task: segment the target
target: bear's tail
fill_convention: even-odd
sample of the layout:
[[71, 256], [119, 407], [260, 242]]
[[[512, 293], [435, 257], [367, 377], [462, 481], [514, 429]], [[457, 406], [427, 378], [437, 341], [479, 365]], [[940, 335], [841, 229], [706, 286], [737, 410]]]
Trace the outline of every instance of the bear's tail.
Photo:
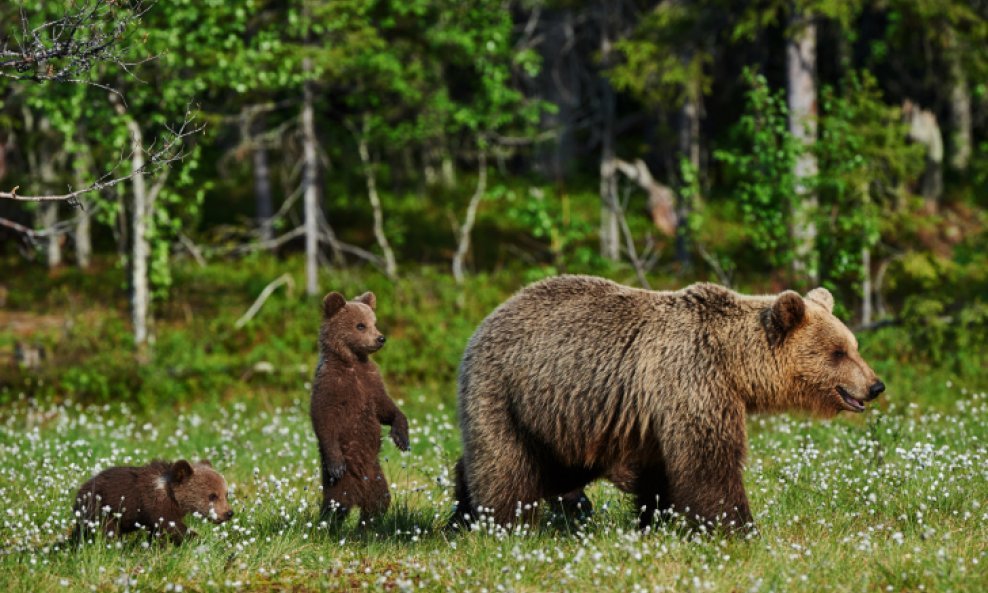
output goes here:
[[457, 462], [455, 466], [455, 493], [456, 505], [446, 525], [446, 530], [458, 530], [468, 525], [477, 518], [472, 500], [467, 485], [465, 475], [464, 461], [462, 457]]

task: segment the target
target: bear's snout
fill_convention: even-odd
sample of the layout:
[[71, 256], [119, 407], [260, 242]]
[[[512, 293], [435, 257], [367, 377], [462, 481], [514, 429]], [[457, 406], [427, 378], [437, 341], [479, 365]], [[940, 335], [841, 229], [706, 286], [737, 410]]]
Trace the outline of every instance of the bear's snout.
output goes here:
[[383, 335], [381, 335], [376, 338], [376, 341], [378, 345], [383, 345], [386, 341], [386, 337]]
[[872, 400], [878, 397], [885, 389], [885, 385], [882, 381], [878, 380], [868, 388], [868, 399]]
[[234, 515], [234, 511], [232, 510], [228, 510], [225, 514], [225, 518], [228, 519], [232, 518]]

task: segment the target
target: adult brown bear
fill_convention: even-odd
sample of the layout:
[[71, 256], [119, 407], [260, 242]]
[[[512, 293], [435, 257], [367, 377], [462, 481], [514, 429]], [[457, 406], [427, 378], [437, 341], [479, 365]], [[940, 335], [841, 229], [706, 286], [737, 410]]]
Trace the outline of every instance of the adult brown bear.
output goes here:
[[750, 524], [752, 518], [742, 481], [747, 442], [745, 421], [747, 413], [805, 410], [828, 417], [842, 410], [859, 412], [885, 388], [859, 354], [853, 334], [832, 314], [833, 300], [829, 292], [819, 287], [803, 297], [790, 290], [774, 296], [745, 296], [719, 286], [700, 283], [675, 292], [639, 290], [596, 277], [562, 276], [540, 281], [522, 290], [490, 314], [472, 336], [461, 362], [458, 391], [458, 411], [463, 441], [463, 457], [457, 465], [457, 519], [483, 512], [502, 525], [531, 519], [535, 502], [573, 496], [596, 477], [608, 477], [636, 495], [644, 528], [658, 510], [672, 509], [700, 522], [717, 524], [730, 529]]

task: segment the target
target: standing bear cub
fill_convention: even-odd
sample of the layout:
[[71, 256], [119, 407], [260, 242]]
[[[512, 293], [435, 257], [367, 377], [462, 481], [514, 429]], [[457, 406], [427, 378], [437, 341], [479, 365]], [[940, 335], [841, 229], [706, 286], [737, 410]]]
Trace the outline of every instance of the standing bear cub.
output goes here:
[[362, 516], [373, 516], [384, 512], [390, 504], [389, 488], [378, 459], [381, 443], [381, 424], [391, 425], [391, 437], [397, 447], [403, 451], [409, 450], [408, 424], [406, 417], [389, 397], [377, 366], [368, 357], [383, 346], [386, 340], [376, 327], [376, 296], [369, 291], [349, 303], [340, 293], [332, 292], [323, 299], [323, 317], [319, 338], [320, 356], [311, 392], [311, 417], [320, 452], [323, 498], [321, 515], [333, 514], [342, 519], [353, 506], [360, 507]]
[[774, 296], [745, 296], [716, 285], [698, 284], [673, 292], [638, 290], [596, 277], [562, 276], [538, 282], [520, 291], [490, 314], [473, 334], [462, 359], [458, 384], [458, 411], [463, 441], [463, 458], [457, 463], [456, 521], [484, 512], [501, 524], [532, 519], [536, 501], [577, 501], [587, 483], [604, 476], [635, 495], [644, 529], [658, 511], [674, 510], [697, 522], [735, 529], [751, 524], [752, 518], [742, 481], [747, 443], [745, 419], [748, 413], [805, 410], [827, 417], [842, 411], [859, 412], [885, 388], [858, 353], [855, 337], [832, 313], [833, 299], [828, 291], [818, 287], [804, 297], [790, 290]]
[[89, 479], [78, 491], [74, 504], [77, 524], [72, 539], [79, 541], [91, 530], [100, 529], [108, 536], [120, 535], [145, 528], [152, 535], [161, 535], [178, 544], [190, 533], [183, 520], [184, 515], [196, 512], [215, 523], [221, 523], [234, 516], [227, 499], [227, 485], [222, 475], [215, 471], [207, 459], [196, 463], [180, 460], [174, 463], [157, 460], [145, 466], [121, 466], [108, 468]]

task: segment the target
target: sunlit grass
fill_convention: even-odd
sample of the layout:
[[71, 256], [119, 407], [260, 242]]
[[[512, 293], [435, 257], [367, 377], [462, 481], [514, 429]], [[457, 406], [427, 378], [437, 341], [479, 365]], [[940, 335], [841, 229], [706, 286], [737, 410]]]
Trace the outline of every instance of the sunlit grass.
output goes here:
[[[458, 446], [451, 409], [411, 417], [412, 452], [402, 455], [385, 439], [382, 455], [395, 498], [388, 514], [361, 526], [355, 514], [342, 526], [318, 521], [319, 487], [316, 450], [303, 397], [288, 406], [234, 404], [198, 406], [194, 411], [146, 416], [122, 406], [53, 405], [36, 407], [25, 402], [8, 408], [0, 429], [0, 548], [0, 574], [7, 591], [122, 591], [405, 590], [824, 591], [980, 591], [988, 588], [988, 449], [988, 396], [955, 390], [956, 404], [948, 410], [892, 403], [863, 417], [824, 422], [786, 416], [756, 418], [751, 421], [751, 456], [745, 480], [760, 531], [756, 537], [733, 539], [685, 533], [668, 524], [640, 533], [630, 499], [607, 484], [594, 485], [589, 492], [598, 510], [584, 525], [560, 518], [510, 532], [485, 524], [468, 533], [449, 534], [442, 529], [453, 503], [450, 471]], [[237, 517], [220, 526], [189, 520], [201, 537], [181, 546], [149, 544], [140, 535], [68, 548], [60, 542], [72, 526], [71, 499], [78, 485], [92, 473], [109, 465], [143, 463], [152, 458], [208, 457], [229, 478]]]

